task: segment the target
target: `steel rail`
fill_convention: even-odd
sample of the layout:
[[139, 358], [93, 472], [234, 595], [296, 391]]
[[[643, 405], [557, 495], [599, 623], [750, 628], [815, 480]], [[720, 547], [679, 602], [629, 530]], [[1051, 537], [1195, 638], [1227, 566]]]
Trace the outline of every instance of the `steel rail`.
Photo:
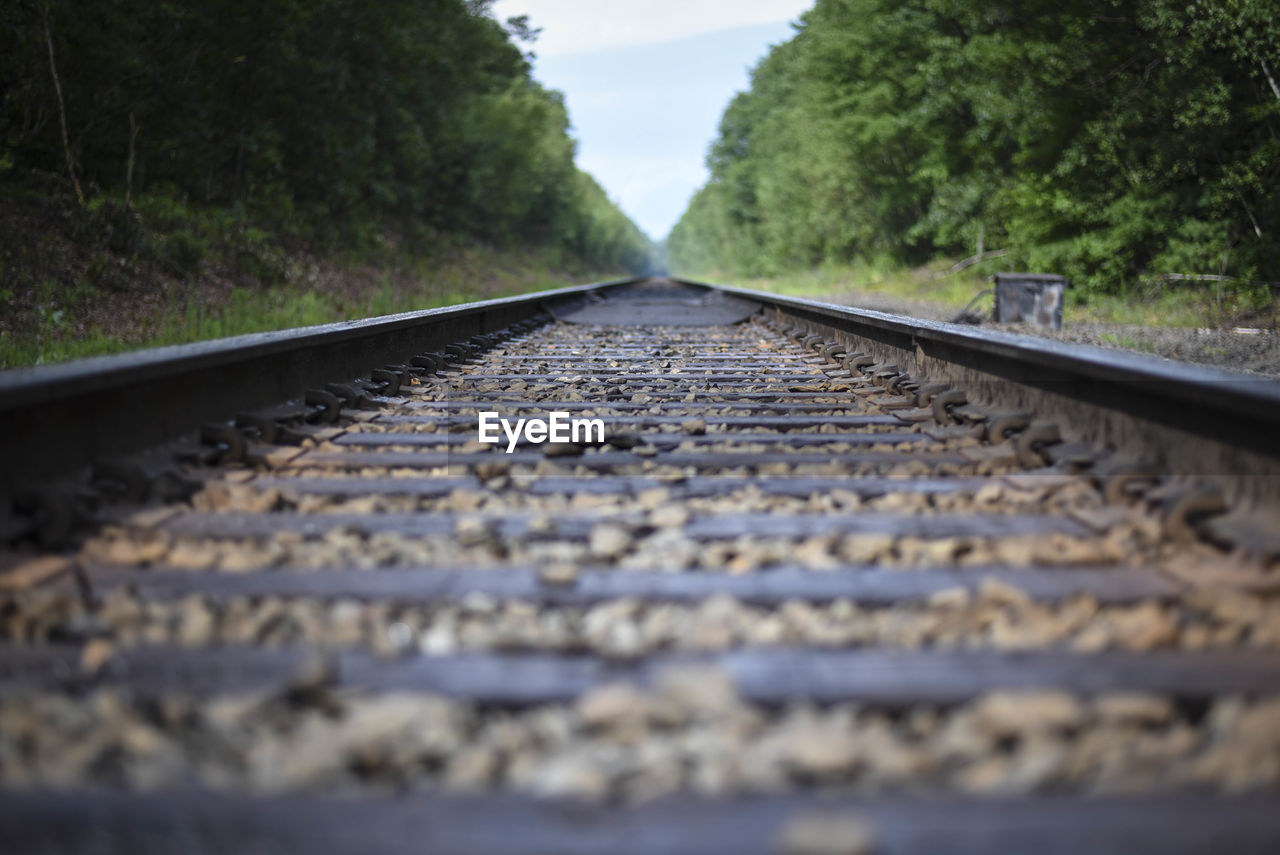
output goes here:
[[0, 372], [0, 492], [76, 471], [100, 459], [147, 449], [199, 429], [205, 423], [233, 418], [235, 413], [299, 398], [311, 387], [368, 375], [370, 370], [477, 335], [492, 332], [534, 315], [550, 302], [572, 299], [597, 290], [642, 281], [643, 277], [608, 281], [517, 296], [352, 321], [241, 336]]
[[700, 285], [751, 299], [786, 312], [790, 316], [888, 345], [901, 351], [957, 364], [1013, 382], [1032, 386], [1229, 443], [1238, 443], [1276, 456], [1280, 427], [1280, 381], [1212, 368], [1087, 345], [1074, 344], [998, 330], [976, 330], [971, 326], [919, 319], [817, 301], [683, 279], [674, 280], [685, 284]]
[[861, 351], [914, 377], [949, 383], [992, 409], [1027, 412], [1062, 426], [1064, 436], [1117, 452], [1124, 458], [1149, 462], [1172, 474], [1204, 478], [1233, 502], [1273, 509], [1280, 501], [1280, 381], [1210, 367], [1016, 333], [907, 317], [811, 300], [677, 278], [680, 284], [698, 285], [756, 301], [782, 319], [844, 342], [849, 352]]
[[[370, 369], [518, 322], [546, 308], [578, 304], [590, 293], [645, 281], [644, 276], [363, 320], [248, 335], [0, 373], [0, 491], [75, 472], [92, 462], [156, 446], [242, 411], [296, 399], [308, 388], [367, 374]], [[1251, 376], [1101, 348], [896, 315], [674, 277], [677, 282], [748, 299], [793, 320], [834, 331], [879, 348], [881, 356], [932, 379], [931, 370], [943, 366], [970, 376], [979, 375], [1002, 387], [1039, 390], [1102, 413], [1117, 414], [1175, 431], [1165, 448], [1154, 450], [1158, 462], [1170, 463], [1180, 439], [1188, 434], [1276, 461], [1280, 417], [1280, 382]], [[1216, 460], [1197, 474], [1262, 475], [1273, 481], [1280, 469], [1223, 471]], [[1086, 440], [1108, 440], [1107, 431], [1090, 436]], [[1081, 421], [1087, 422], [1091, 411], [1082, 409]]]

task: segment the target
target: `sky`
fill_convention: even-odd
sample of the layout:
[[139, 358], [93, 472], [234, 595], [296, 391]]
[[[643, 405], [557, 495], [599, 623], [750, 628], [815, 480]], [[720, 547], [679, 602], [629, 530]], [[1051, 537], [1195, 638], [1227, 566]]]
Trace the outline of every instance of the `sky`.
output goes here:
[[794, 32], [791, 25], [813, 0], [496, 0], [492, 13], [499, 19], [528, 14], [531, 26], [542, 30], [535, 44], [523, 46], [535, 54], [534, 74], [544, 85], [564, 93], [578, 147], [578, 165], [596, 178], [615, 202], [653, 239], [664, 239], [696, 189], [706, 181], [705, 154], [716, 134], [720, 116], [734, 93], [748, 88], [750, 70], [772, 45], [787, 40]]

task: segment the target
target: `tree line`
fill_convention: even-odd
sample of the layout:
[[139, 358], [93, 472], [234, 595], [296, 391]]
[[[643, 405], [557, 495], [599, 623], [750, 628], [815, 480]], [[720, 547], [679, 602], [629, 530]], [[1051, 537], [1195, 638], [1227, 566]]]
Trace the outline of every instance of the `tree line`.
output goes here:
[[774, 47], [752, 72], [751, 87], [729, 103], [707, 158], [711, 179], [695, 195], [667, 241], [672, 266], [681, 271], [766, 275], [833, 262], [888, 258], [903, 264], [1000, 254], [999, 266], [1067, 274], [1086, 288], [1113, 289], [1144, 279], [1208, 276], [1256, 280], [1280, 280], [1280, 82], [1280, 17], [1269, 0], [912, 0], [818, 0], [796, 25], [795, 37]]
[[649, 258], [649, 240], [574, 163], [575, 146], [562, 96], [537, 84], [519, 42], [533, 36], [523, 18], [500, 24], [490, 13], [491, 0], [209, 0], [195, 4], [157, 0], [18, 0], [0, 5], [0, 177], [12, 183], [59, 175], [89, 204], [106, 198], [129, 203], [144, 194], [158, 194], [231, 211], [241, 218], [330, 245], [356, 247], [390, 224], [408, 236], [463, 235], [497, 243], [557, 248], [598, 269], [641, 269]]

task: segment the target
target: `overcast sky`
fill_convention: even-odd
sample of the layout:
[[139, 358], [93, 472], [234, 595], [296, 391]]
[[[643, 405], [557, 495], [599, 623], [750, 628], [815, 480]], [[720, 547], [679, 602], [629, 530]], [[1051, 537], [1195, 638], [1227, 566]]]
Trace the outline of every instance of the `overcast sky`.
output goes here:
[[497, 0], [492, 11], [501, 20], [524, 13], [542, 33], [530, 49], [536, 54], [535, 75], [545, 86], [563, 91], [579, 144], [578, 165], [595, 176], [615, 202], [654, 239], [663, 239], [684, 209], [691, 194], [706, 180], [705, 153], [716, 132], [720, 114], [734, 93], [748, 87], [750, 69], [773, 45], [791, 37], [790, 23], [811, 5], [812, 0]]

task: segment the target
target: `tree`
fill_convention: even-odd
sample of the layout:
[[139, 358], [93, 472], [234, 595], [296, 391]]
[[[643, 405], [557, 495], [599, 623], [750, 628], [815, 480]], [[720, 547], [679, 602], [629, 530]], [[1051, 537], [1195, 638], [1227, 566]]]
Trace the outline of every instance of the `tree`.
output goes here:
[[1274, 188], [1280, 164], [1280, 89], [1273, 72], [1280, 55], [1280, 21], [1261, 0], [1061, 2], [978, 3], [973, 0], [817, 0], [790, 41], [776, 47], [755, 69], [750, 90], [729, 104], [708, 160], [711, 182], [696, 195], [668, 241], [677, 268], [761, 273], [876, 255], [914, 264], [942, 255], [971, 255], [979, 245], [1008, 249], [1007, 264], [1063, 272], [1087, 287], [1112, 288], [1136, 278], [1191, 271], [1276, 280], [1280, 242], [1273, 239], [1280, 203]]

